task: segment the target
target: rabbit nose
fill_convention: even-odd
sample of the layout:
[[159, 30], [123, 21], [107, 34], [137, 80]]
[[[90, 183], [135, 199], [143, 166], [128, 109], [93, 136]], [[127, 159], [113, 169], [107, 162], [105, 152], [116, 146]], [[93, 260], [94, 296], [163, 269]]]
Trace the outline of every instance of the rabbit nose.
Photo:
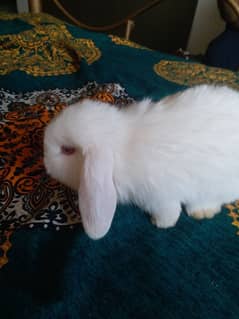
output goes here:
[[67, 155], [71, 155], [75, 153], [76, 149], [74, 147], [66, 146], [62, 145], [64, 146], [61, 146], [61, 150], [62, 154]]

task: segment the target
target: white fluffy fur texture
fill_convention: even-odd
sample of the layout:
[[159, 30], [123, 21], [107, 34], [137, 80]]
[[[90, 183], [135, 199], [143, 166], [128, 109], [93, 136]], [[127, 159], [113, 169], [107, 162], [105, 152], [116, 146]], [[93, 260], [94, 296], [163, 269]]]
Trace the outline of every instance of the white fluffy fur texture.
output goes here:
[[[44, 147], [44, 161], [48, 174], [79, 192], [79, 205], [85, 230], [89, 236], [96, 239], [105, 235], [110, 227], [117, 202], [132, 202], [151, 214], [156, 225], [164, 228], [174, 226], [179, 218], [182, 203], [184, 204], [188, 214], [196, 218], [213, 217], [220, 209], [221, 205], [235, 200], [239, 198], [239, 92], [224, 86], [200, 85], [176, 94], [155, 103], [148, 99], [136, 103], [124, 109], [119, 109], [105, 103], [87, 100], [68, 107], [57, 116], [48, 126], [45, 132]], [[76, 147], [75, 155], [63, 155], [60, 149], [63, 145]]]

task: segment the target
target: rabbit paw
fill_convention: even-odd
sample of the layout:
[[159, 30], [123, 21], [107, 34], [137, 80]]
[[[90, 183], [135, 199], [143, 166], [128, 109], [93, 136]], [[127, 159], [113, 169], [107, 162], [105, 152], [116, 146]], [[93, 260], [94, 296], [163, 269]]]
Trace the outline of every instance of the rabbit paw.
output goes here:
[[175, 226], [179, 218], [181, 210], [181, 208], [179, 204], [175, 204], [177, 205], [171, 205], [171, 206], [164, 209], [160, 209], [160, 213], [152, 213], [151, 216], [151, 220], [152, 224], [159, 228], [167, 228]]
[[215, 208], [205, 209], [201, 209], [190, 211], [189, 211], [188, 215], [193, 217], [194, 218], [199, 220], [202, 219], [206, 218], [208, 219], [213, 218], [216, 214], [220, 212], [220, 207]]

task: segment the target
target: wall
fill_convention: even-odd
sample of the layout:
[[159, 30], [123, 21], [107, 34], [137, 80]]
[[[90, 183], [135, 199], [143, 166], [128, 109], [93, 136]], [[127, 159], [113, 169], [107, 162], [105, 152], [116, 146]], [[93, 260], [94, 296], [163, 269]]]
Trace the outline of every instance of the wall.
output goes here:
[[[143, 45], [166, 52], [175, 52], [179, 47], [186, 49], [189, 35], [195, 10], [197, 4], [197, 0], [162, 0], [162, 3], [136, 19], [136, 26], [132, 33], [131, 40], [135, 41]], [[91, 25], [101, 25], [110, 24], [120, 19], [150, 1], [151, 0], [113, 0], [89, 1], [61, 0], [67, 9], [77, 18]], [[52, 1], [43, 0], [43, 10], [56, 16], [61, 18], [66, 19], [55, 6]], [[120, 28], [110, 32], [112, 33], [123, 36], [125, 29]]]
[[[180, 47], [188, 50], [193, 54], [204, 54], [209, 42], [224, 30], [225, 24], [221, 18], [217, 6], [217, 0], [197, 0], [180, 0], [164, 0], [162, 3], [147, 13], [136, 19], [136, 27], [132, 34], [132, 40], [152, 48], [161, 50], [167, 52], [173, 52]], [[76, 17], [91, 24], [101, 25], [111, 23], [119, 19], [128, 13], [144, 4], [146, 0], [113, 0], [115, 1], [106, 0], [96, 1], [94, 4], [94, 10], [92, 10], [92, 2], [87, 1], [61, 0]], [[0, 9], [6, 11], [16, 11], [16, 5], [19, 12], [28, 12], [28, 0], [1, 0]], [[50, 0], [43, 0], [43, 7], [44, 11], [51, 13], [64, 19], [66, 19], [58, 10]], [[123, 36], [125, 30], [124, 28], [120, 28], [111, 32]]]
[[16, 1], [14, 0], [0, 0], [0, 10], [6, 12], [14, 12], [14, 14], [17, 10], [16, 5]]
[[201, 54], [205, 53], [207, 47], [210, 41], [216, 37], [220, 33], [224, 30], [225, 26], [225, 22], [221, 19], [217, 4], [217, 0], [199, 0], [198, 3], [193, 23], [191, 32], [189, 38], [187, 49], [189, 51], [193, 54]]
[[17, 11], [20, 13], [28, 12], [29, 11], [28, 0], [16, 0], [17, 7]]

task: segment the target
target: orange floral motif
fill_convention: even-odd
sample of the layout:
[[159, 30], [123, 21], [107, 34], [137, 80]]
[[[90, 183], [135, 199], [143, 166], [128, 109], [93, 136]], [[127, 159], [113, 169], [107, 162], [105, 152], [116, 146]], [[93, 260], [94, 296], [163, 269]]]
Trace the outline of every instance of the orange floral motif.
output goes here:
[[0, 106], [0, 192], [1, 196], [0, 205], [0, 231], [13, 230], [25, 225], [31, 227], [38, 225], [42, 225], [46, 228], [52, 226], [57, 229], [65, 226], [69, 227], [80, 223], [80, 218], [75, 194], [71, 191], [48, 176], [45, 170], [43, 162], [43, 135], [46, 124], [68, 104], [79, 100], [83, 98], [91, 98], [116, 104], [122, 107], [133, 101], [120, 85], [111, 83], [99, 85], [95, 82], [91, 82], [84, 87], [76, 90], [59, 89], [27, 93], [23, 96], [13, 94], [0, 88], [0, 93], [2, 98]]
[[237, 235], [239, 235], [239, 201], [235, 201], [233, 204], [229, 204], [225, 206], [226, 210], [227, 208], [229, 212], [228, 215], [232, 218], [233, 222], [232, 220], [232, 225], [233, 225], [238, 229], [237, 231]]
[[92, 98], [93, 99], [99, 100], [103, 102], [107, 102], [112, 104], [116, 101], [115, 100], [112, 94], [111, 94], [107, 92], [99, 92], [95, 94]]
[[[43, 133], [45, 125], [49, 122], [50, 118], [54, 116], [55, 111], [49, 112], [43, 105], [34, 105], [28, 107], [24, 113], [22, 110], [5, 113], [4, 122], [0, 123], [0, 153], [5, 155], [4, 156], [5, 165], [3, 170], [0, 170], [0, 177], [12, 183], [18, 193], [21, 194], [27, 193], [33, 189], [35, 182], [39, 180], [43, 169], [42, 158], [43, 151], [42, 148]], [[32, 172], [35, 172], [33, 176]]]
[[13, 232], [11, 231], [5, 231], [2, 237], [3, 239], [1, 243], [0, 244], [0, 254], [1, 252], [0, 261], [0, 269], [9, 262], [8, 261], [7, 253], [11, 247], [12, 245], [10, 241], [10, 236], [11, 236]]
[[51, 226], [57, 231], [64, 227], [70, 228], [77, 227], [81, 222], [77, 200], [77, 194], [48, 176], [45, 170], [43, 162], [43, 136], [45, 127], [50, 120], [70, 103], [85, 98], [91, 98], [116, 104], [122, 107], [132, 102], [132, 100], [120, 85], [116, 84], [99, 85], [93, 82], [80, 89], [75, 90], [59, 89], [35, 92], [17, 95], [0, 89], [1, 98], [0, 109], [0, 269], [8, 262], [7, 253], [11, 246], [10, 239], [11, 232], [23, 227], [42, 227], [46, 229]]

